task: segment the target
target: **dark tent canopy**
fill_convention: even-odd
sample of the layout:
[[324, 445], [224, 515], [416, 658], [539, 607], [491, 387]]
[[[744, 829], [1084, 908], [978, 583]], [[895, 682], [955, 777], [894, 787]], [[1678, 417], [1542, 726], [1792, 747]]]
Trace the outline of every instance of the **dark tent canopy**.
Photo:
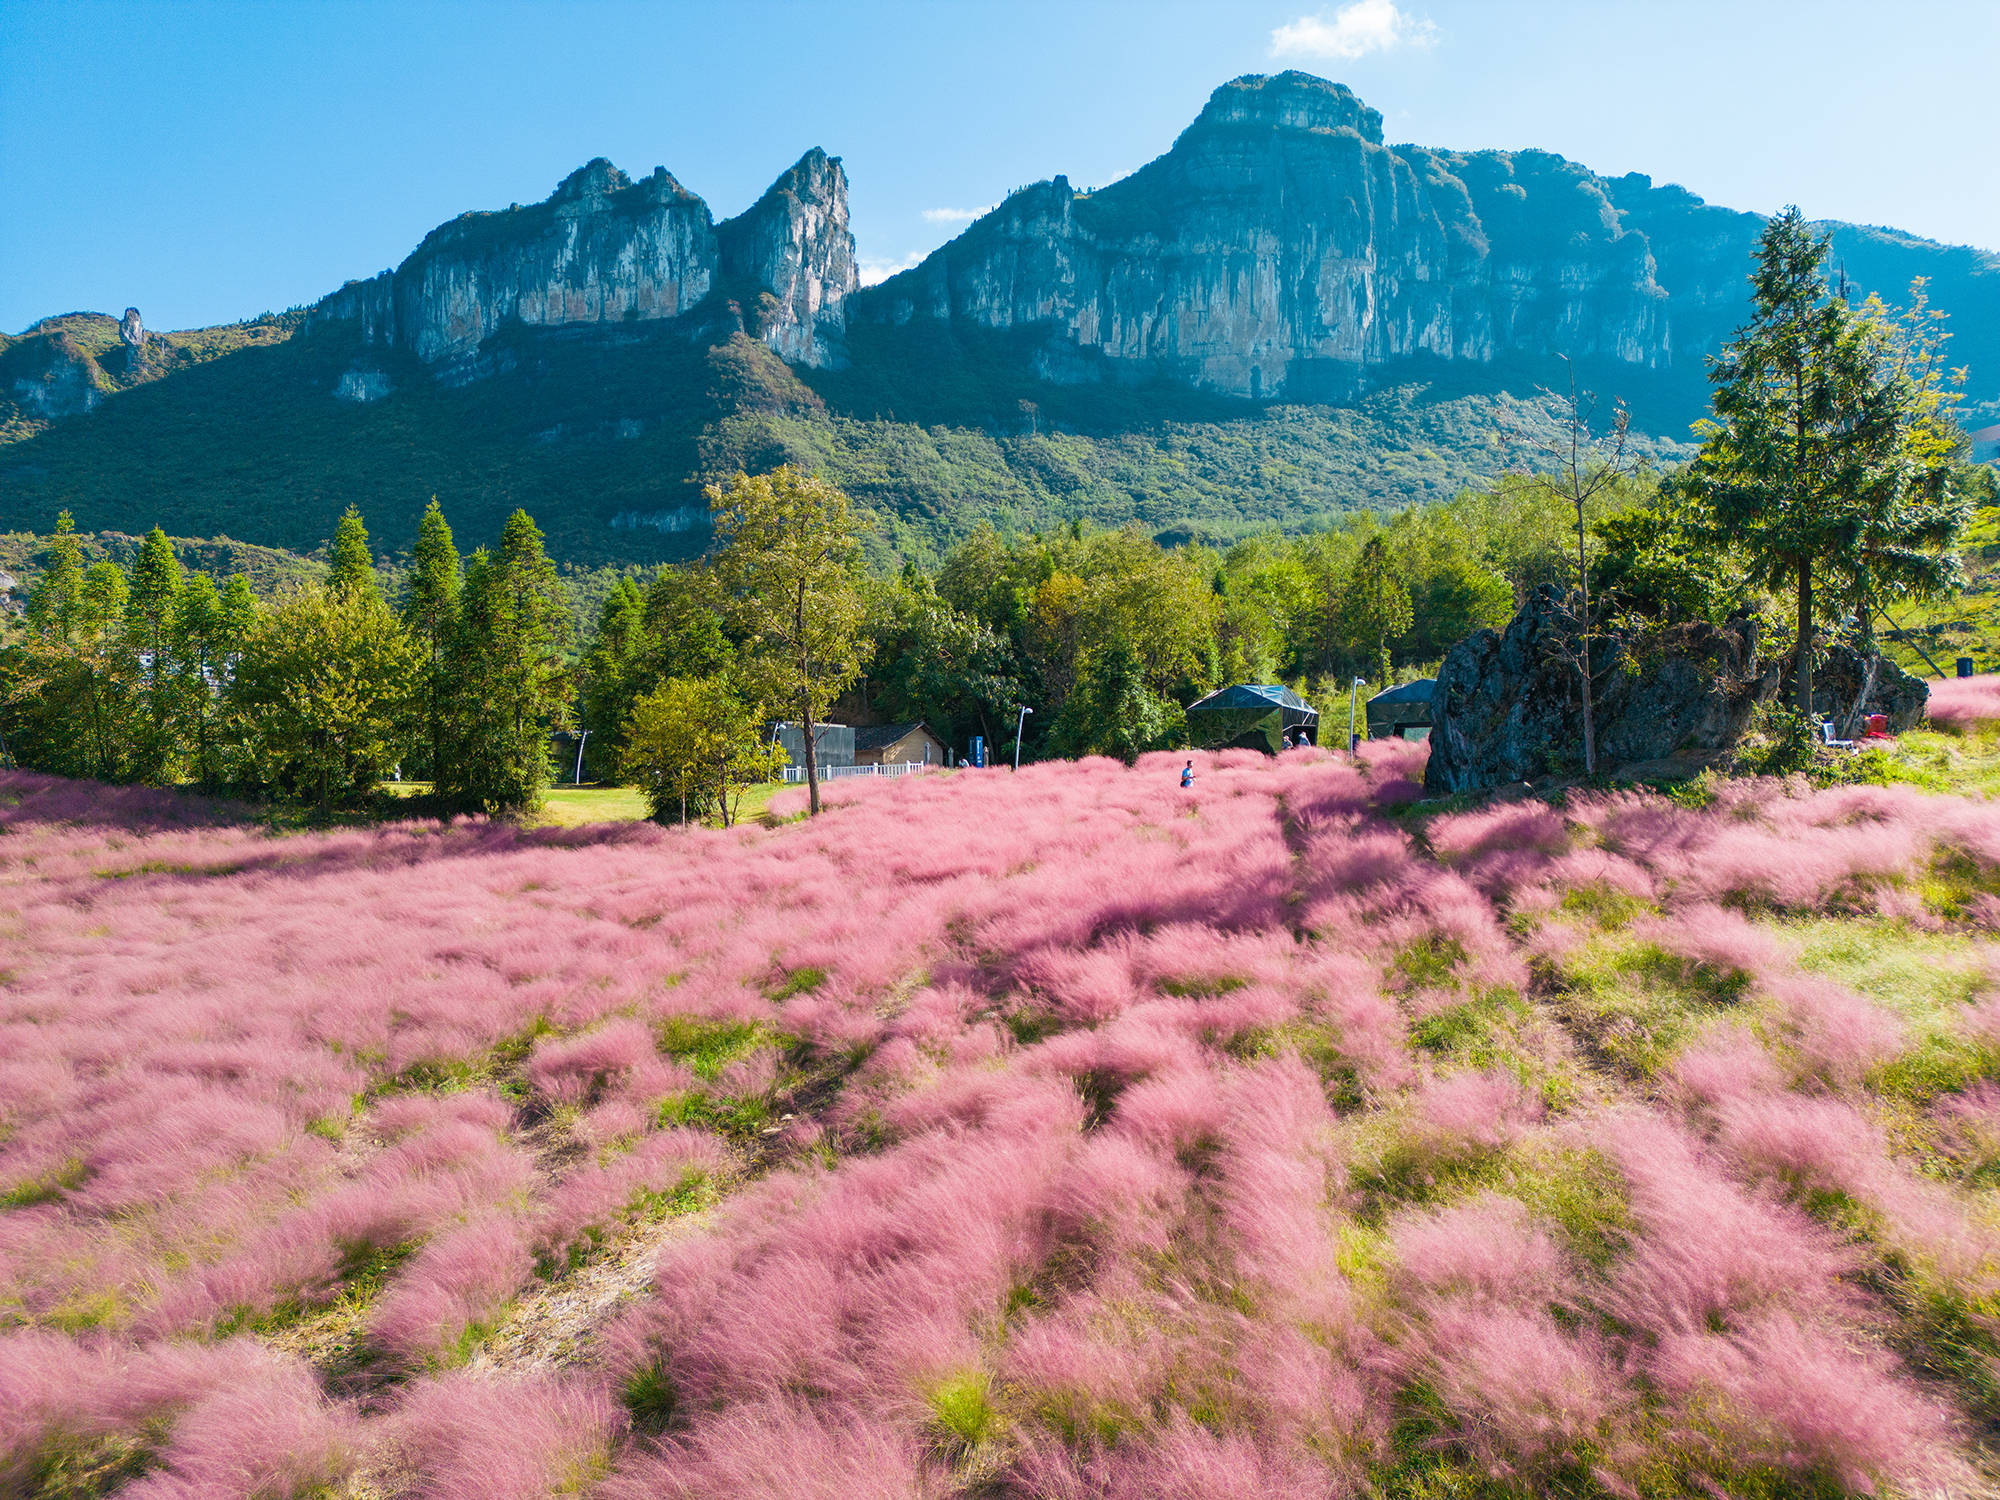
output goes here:
[[1302, 731], [1308, 740], [1317, 743], [1319, 714], [1295, 693], [1281, 685], [1238, 684], [1218, 690], [1188, 707], [1186, 714], [1191, 744], [1206, 749], [1230, 747], [1253, 748], [1275, 753], [1283, 747], [1283, 735], [1290, 730]]
[[1432, 723], [1431, 706], [1435, 679], [1419, 679], [1378, 693], [1367, 701], [1366, 710], [1369, 738], [1401, 738], [1415, 740], [1427, 739]]

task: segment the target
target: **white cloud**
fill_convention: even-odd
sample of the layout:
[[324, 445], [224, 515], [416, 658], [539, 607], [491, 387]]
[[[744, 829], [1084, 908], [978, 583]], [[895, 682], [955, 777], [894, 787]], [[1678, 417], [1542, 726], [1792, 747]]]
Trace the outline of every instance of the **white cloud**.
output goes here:
[[929, 208], [921, 211], [922, 218], [928, 222], [940, 224], [967, 224], [989, 212], [995, 205], [989, 205], [983, 208], [971, 209], [943, 208]]
[[921, 253], [912, 253], [896, 260], [861, 258], [857, 260], [857, 272], [859, 284], [863, 286], [873, 285], [920, 263], [923, 257]]
[[1324, 14], [1304, 16], [1272, 30], [1271, 44], [1272, 55], [1351, 60], [1401, 45], [1428, 47], [1435, 43], [1439, 29], [1427, 18], [1412, 16], [1391, 0], [1355, 0], [1337, 10], [1329, 20]]

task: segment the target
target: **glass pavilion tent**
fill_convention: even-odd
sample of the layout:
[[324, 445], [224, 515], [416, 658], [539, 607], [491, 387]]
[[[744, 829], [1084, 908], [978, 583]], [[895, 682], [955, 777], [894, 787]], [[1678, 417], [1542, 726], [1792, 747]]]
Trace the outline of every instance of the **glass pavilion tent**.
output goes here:
[[1433, 724], [1432, 707], [1434, 680], [1426, 677], [1378, 693], [1366, 703], [1367, 733], [1370, 738], [1402, 738], [1408, 740], [1426, 740]]
[[1314, 708], [1289, 689], [1279, 685], [1238, 684], [1218, 690], [1190, 706], [1186, 712], [1190, 742], [1198, 748], [1211, 749], [1230, 747], [1253, 748], [1275, 753], [1283, 748], [1283, 735], [1288, 731], [1303, 731], [1308, 740], [1317, 744], [1319, 716]]

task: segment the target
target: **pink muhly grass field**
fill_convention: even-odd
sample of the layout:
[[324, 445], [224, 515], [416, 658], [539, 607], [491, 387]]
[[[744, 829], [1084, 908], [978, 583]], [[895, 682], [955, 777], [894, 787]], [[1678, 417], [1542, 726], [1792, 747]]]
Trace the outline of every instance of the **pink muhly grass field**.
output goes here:
[[1930, 722], [1942, 729], [1960, 732], [1979, 724], [2000, 721], [2000, 674], [1989, 673], [1963, 678], [1945, 678], [1930, 684], [1926, 711]]
[[[1186, 792], [1173, 755], [833, 785], [819, 821], [727, 831], [412, 824], [275, 837], [199, 799], [0, 774], [0, 1491], [27, 1493], [82, 1464], [130, 1462], [126, 1495], [823, 1495], [1276, 1496], [1537, 1489], [1720, 1494], [1974, 1488], [1994, 1480], [1978, 1438], [1999, 1417], [1994, 1165], [2000, 1158], [1991, 980], [1935, 1025], [1801, 967], [1785, 924], [1805, 917], [1899, 924], [1986, 961], [1976, 899], [2000, 889], [2000, 808], [1892, 788], [1730, 783], [1700, 812], [1639, 792], [1431, 813], [1419, 804], [1423, 746], [1392, 742], [1361, 756], [1204, 754]], [[1643, 954], [1653, 989], [1586, 1015], [1576, 968], [1600, 950]], [[1644, 1078], [1604, 1045], [1669, 997], [1684, 1012]], [[1939, 869], [1968, 887], [1957, 905], [1936, 895]]]

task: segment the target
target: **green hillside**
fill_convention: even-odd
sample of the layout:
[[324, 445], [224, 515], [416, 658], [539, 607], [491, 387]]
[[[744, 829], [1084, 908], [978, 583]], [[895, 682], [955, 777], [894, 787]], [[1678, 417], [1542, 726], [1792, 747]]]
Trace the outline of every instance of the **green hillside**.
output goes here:
[[[347, 503], [360, 505], [383, 552], [403, 550], [424, 504], [435, 493], [468, 539], [490, 538], [513, 507], [526, 506], [546, 529], [552, 554], [581, 566], [663, 562], [691, 556], [707, 541], [701, 486], [717, 474], [795, 461], [832, 476], [883, 519], [877, 552], [929, 561], [984, 520], [1019, 530], [1080, 520], [1225, 539], [1268, 526], [1301, 530], [1352, 508], [1385, 511], [1439, 497], [1531, 461], [1540, 415], [1528, 401], [1413, 381], [1349, 407], [1250, 405], [1167, 387], [1060, 387], [1028, 379], [1004, 344], [937, 358], [895, 343], [902, 330], [864, 330], [853, 369], [801, 379], [762, 344], [740, 334], [709, 348], [670, 328], [605, 338], [511, 330], [489, 344], [492, 376], [452, 388], [403, 355], [360, 347], [339, 329], [289, 337], [276, 325], [211, 358], [116, 392], [90, 413], [23, 430], [0, 449], [0, 529], [46, 532], [64, 507], [84, 530], [140, 534], [157, 522], [178, 534], [222, 535], [301, 552], [320, 546]], [[358, 361], [389, 376], [395, 391], [370, 405], [335, 400], [334, 387]], [[226, 348], [230, 331], [210, 330], [175, 347]], [[1650, 451], [1671, 460], [1680, 446], [1654, 442]]]

